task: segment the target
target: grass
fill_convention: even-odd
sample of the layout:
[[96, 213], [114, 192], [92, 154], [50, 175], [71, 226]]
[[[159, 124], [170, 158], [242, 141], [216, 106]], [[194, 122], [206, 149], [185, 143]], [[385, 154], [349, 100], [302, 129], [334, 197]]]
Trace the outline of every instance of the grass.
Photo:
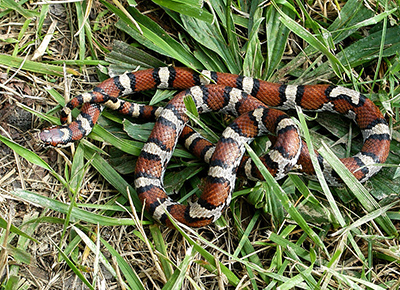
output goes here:
[[[135, 121], [106, 110], [89, 137], [65, 149], [44, 149], [36, 146], [36, 141], [22, 132], [7, 116], [1, 117], [0, 154], [0, 289], [60, 289], [68, 287], [91, 289], [278, 289], [399, 289], [399, 260], [399, 150], [400, 10], [398, 1], [367, 2], [359, 1], [274, 1], [193, 1], [167, 0], [125, 4], [100, 0], [98, 6], [91, 5], [93, 16], [81, 2], [67, 2], [62, 5], [35, 4], [25, 1], [3, 0], [0, 4], [0, 50], [1, 90], [0, 111], [5, 112], [9, 103], [15, 111], [24, 110], [33, 114], [33, 128], [44, 128], [40, 121], [57, 123], [56, 113], [65, 103], [65, 98], [93, 88], [97, 82], [128, 70], [161, 66], [168, 64], [235, 73], [291, 84], [330, 83], [354, 88], [368, 96], [385, 113], [393, 132], [390, 156], [380, 172], [365, 184], [360, 184], [343, 169], [337, 158], [354, 154], [361, 146], [357, 129], [339, 116], [295, 112], [307, 142], [315, 147], [342, 174], [346, 188], [335, 188], [293, 174], [278, 183], [264, 172], [267, 181], [249, 185], [239, 181], [230, 207], [214, 225], [198, 230], [183, 227], [174, 231], [153, 223], [151, 217], [144, 213], [131, 182], [136, 158], [153, 125]], [[206, 166], [179, 146], [170, 163], [165, 179], [166, 189], [183, 200], [200, 192]], [[203, 116], [200, 124], [206, 132], [220, 132], [230, 120], [218, 115]], [[140, 101], [163, 106], [173, 92], [149, 92], [139, 96]], [[247, 149], [256, 161], [268, 140], [262, 136]], [[58, 21], [53, 34], [48, 34], [50, 15]], [[29, 59], [35, 53], [40, 53], [41, 61]], [[39, 46], [47, 40], [47, 47]]]

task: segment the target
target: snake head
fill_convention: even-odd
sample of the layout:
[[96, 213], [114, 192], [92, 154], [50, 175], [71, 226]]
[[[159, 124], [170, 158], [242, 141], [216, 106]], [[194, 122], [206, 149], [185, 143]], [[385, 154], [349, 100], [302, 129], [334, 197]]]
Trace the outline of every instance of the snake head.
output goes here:
[[46, 146], [57, 147], [62, 147], [66, 145], [71, 142], [70, 137], [70, 133], [68, 129], [63, 126], [55, 126], [53, 127], [47, 128], [37, 133], [37, 138], [42, 145], [46, 147]]

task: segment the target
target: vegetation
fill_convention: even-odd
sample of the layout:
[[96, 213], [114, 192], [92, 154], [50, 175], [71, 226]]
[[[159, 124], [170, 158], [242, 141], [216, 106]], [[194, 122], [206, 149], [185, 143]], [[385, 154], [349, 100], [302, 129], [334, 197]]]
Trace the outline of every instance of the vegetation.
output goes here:
[[[400, 180], [399, 176], [400, 22], [399, 1], [362, 1], [354, 0], [300, 1], [160, 0], [122, 3], [117, 1], [81, 2], [66, 1], [58, 3], [1, 0], [0, 5], [0, 102], [0, 289], [138, 289], [318, 289], [399, 289], [400, 251], [398, 240]], [[282, 181], [249, 183], [239, 180], [230, 208], [216, 224], [200, 230], [185, 228], [171, 230], [154, 223], [142, 209], [131, 183], [135, 160], [153, 125], [105, 111], [89, 137], [65, 149], [41, 149], [32, 134], [27, 134], [15, 117], [29, 113], [28, 128], [35, 129], [58, 123], [57, 113], [68, 98], [93, 88], [97, 82], [129, 70], [171, 65], [242, 74], [272, 81], [291, 84], [331, 83], [357, 89], [374, 101], [388, 119], [393, 133], [390, 156], [380, 173], [362, 186], [337, 163], [337, 157], [350, 156], [361, 147], [359, 131], [342, 117], [323, 114], [293, 112], [305, 135], [333, 166], [345, 175], [346, 187], [330, 188], [292, 173]], [[183, 201], [199, 193], [207, 167], [178, 145], [165, 178], [166, 189]], [[220, 132], [232, 119], [210, 113], [202, 118], [201, 132]], [[175, 92], [156, 91], [130, 97], [138, 101], [163, 106]], [[250, 154], [263, 152], [268, 141], [267, 136], [256, 140], [248, 150]]]

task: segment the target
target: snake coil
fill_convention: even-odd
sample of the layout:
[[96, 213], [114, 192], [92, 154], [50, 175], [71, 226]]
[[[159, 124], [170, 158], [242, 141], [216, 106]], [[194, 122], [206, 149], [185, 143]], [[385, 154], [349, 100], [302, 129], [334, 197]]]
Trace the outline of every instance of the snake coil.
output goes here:
[[[241, 167], [249, 178], [258, 178], [259, 174], [253, 168], [249, 159], [242, 159], [244, 151], [244, 143], [249, 142], [259, 135], [269, 133], [277, 134], [277, 142], [263, 160], [270, 172], [277, 178], [281, 178], [296, 164], [300, 164], [302, 172], [309, 175], [314, 174], [308, 150], [301, 139], [298, 128], [289, 117], [282, 112], [269, 106], [285, 110], [300, 106], [303, 110], [321, 112], [326, 111], [341, 114], [353, 120], [361, 130], [363, 138], [363, 145], [361, 151], [352, 157], [342, 158], [342, 162], [359, 181], [364, 182], [381, 169], [376, 164], [385, 162], [388, 156], [391, 137], [389, 126], [378, 108], [365, 96], [353, 90], [338, 86], [328, 85], [281, 85], [247, 77], [224, 73], [205, 71], [197, 72], [187, 68], [164, 67], [128, 73], [107, 80], [101, 83], [91, 91], [73, 98], [61, 112], [61, 122], [65, 123], [73, 108], [82, 105], [81, 114], [72, 123], [43, 130], [39, 135], [40, 140], [47, 145], [58, 146], [79, 140], [88, 135], [97, 121], [102, 109], [102, 104], [123, 114], [144, 119], [157, 119], [153, 130], [138, 159], [135, 171], [135, 186], [139, 197], [153, 217], [161, 223], [171, 226], [166, 211], [179, 221], [193, 227], [200, 227], [215, 221], [229, 202], [235, 183], [236, 174]], [[204, 191], [197, 201], [188, 205], [184, 205], [174, 202], [167, 196], [163, 187], [163, 177], [168, 162], [171, 157], [179, 137], [184, 139], [185, 146], [210, 164]], [[215, 147], [186, 125], [188, 120], [183, 100], [187, 95], [192, 97], [200, 113], [215, 111], [239, 117], [225, 129], [220, 140]], [[170, 89], [186, 89], [175, 97], [163, 108], [126, 102], [118, 97], [141, 91], [152, 89]], [[333, 185], [340, 185], [340, 180], [335, 172], [318, 154], [317, 157], [327, 180]]]

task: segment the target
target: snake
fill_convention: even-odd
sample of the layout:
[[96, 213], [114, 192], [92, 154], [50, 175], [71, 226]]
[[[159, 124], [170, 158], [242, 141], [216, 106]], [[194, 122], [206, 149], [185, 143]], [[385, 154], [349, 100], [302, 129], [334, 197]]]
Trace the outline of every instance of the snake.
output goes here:
[[[170, 217], [191, 227], [201, 227], [209, 224], [218, 219], [230, 202], [238, 171], [244, 170], [249, 177], [259, 178], [260, 174], [254, 168], [249, 158], [243, 158], [246, 143], [263, 134], [275, 134], [275, 144], [263, 158], [263, 162], [276, 179], [283, 178], [296, 164], [307, 176], [315, 174], [308, 149], [300, 136], [300, 132], [295, 122], [280, 110], [289, 110], [298, 107], [305, 111], [338, 113], [354, 121], [361, 131], [363, 139], [362, 149], [356, 155], [339, 159], [360, 182], [365, 182], [382, 168], [378, 165], [386, 162], [390, 149], [391, 132], [388, 123], [376, 105], [364, 95], [354, 90], [330, 84], [306, 85], [290, 85], [274, 83], [240, 75], [175, 67], [162, 67], [126, 73], [103, 81], [90, 92], [84, 93], [70, 100], [61, 112], [60, 119], [63, 124], [42, 130], [38, 136], [42, 143], [57, 146], [67, 144], [81, 139], [89, 134], [101, 113], [103, 105], [126, 115], [144, 119], [156, 119], [155, 125], [137, 160], [134, 183], [137, 193], [145, 208], [158, 222], [173, 228]], [[165, 171], [179, 138], [183, 139], [186, 147], [209, 163], [209, 170], [206, 178], [203, 192], [197, 200], [186, 205], [173, 201], [166, 193], [163, 187], [163, 179]], [[188, 121], [184, 101], [185, 97], [191, 97], [200, 113], [214, 111], [238, 117], [223, 132], [221, 138], [215, 146], [203, 138], [187, 125]], [[159, 107], [133, 103], [119, 99], [123, 96], [151, 89], [175, 89], [182, 90], [164, 107]], [[338, 175], [324, 159], [317, 153], [317, 159], [327, 181], [332, 185], [337, 186], [342, 184]], [[73, 108], [82, 106], [80, 114], [74, 122], [66, 123]]]

